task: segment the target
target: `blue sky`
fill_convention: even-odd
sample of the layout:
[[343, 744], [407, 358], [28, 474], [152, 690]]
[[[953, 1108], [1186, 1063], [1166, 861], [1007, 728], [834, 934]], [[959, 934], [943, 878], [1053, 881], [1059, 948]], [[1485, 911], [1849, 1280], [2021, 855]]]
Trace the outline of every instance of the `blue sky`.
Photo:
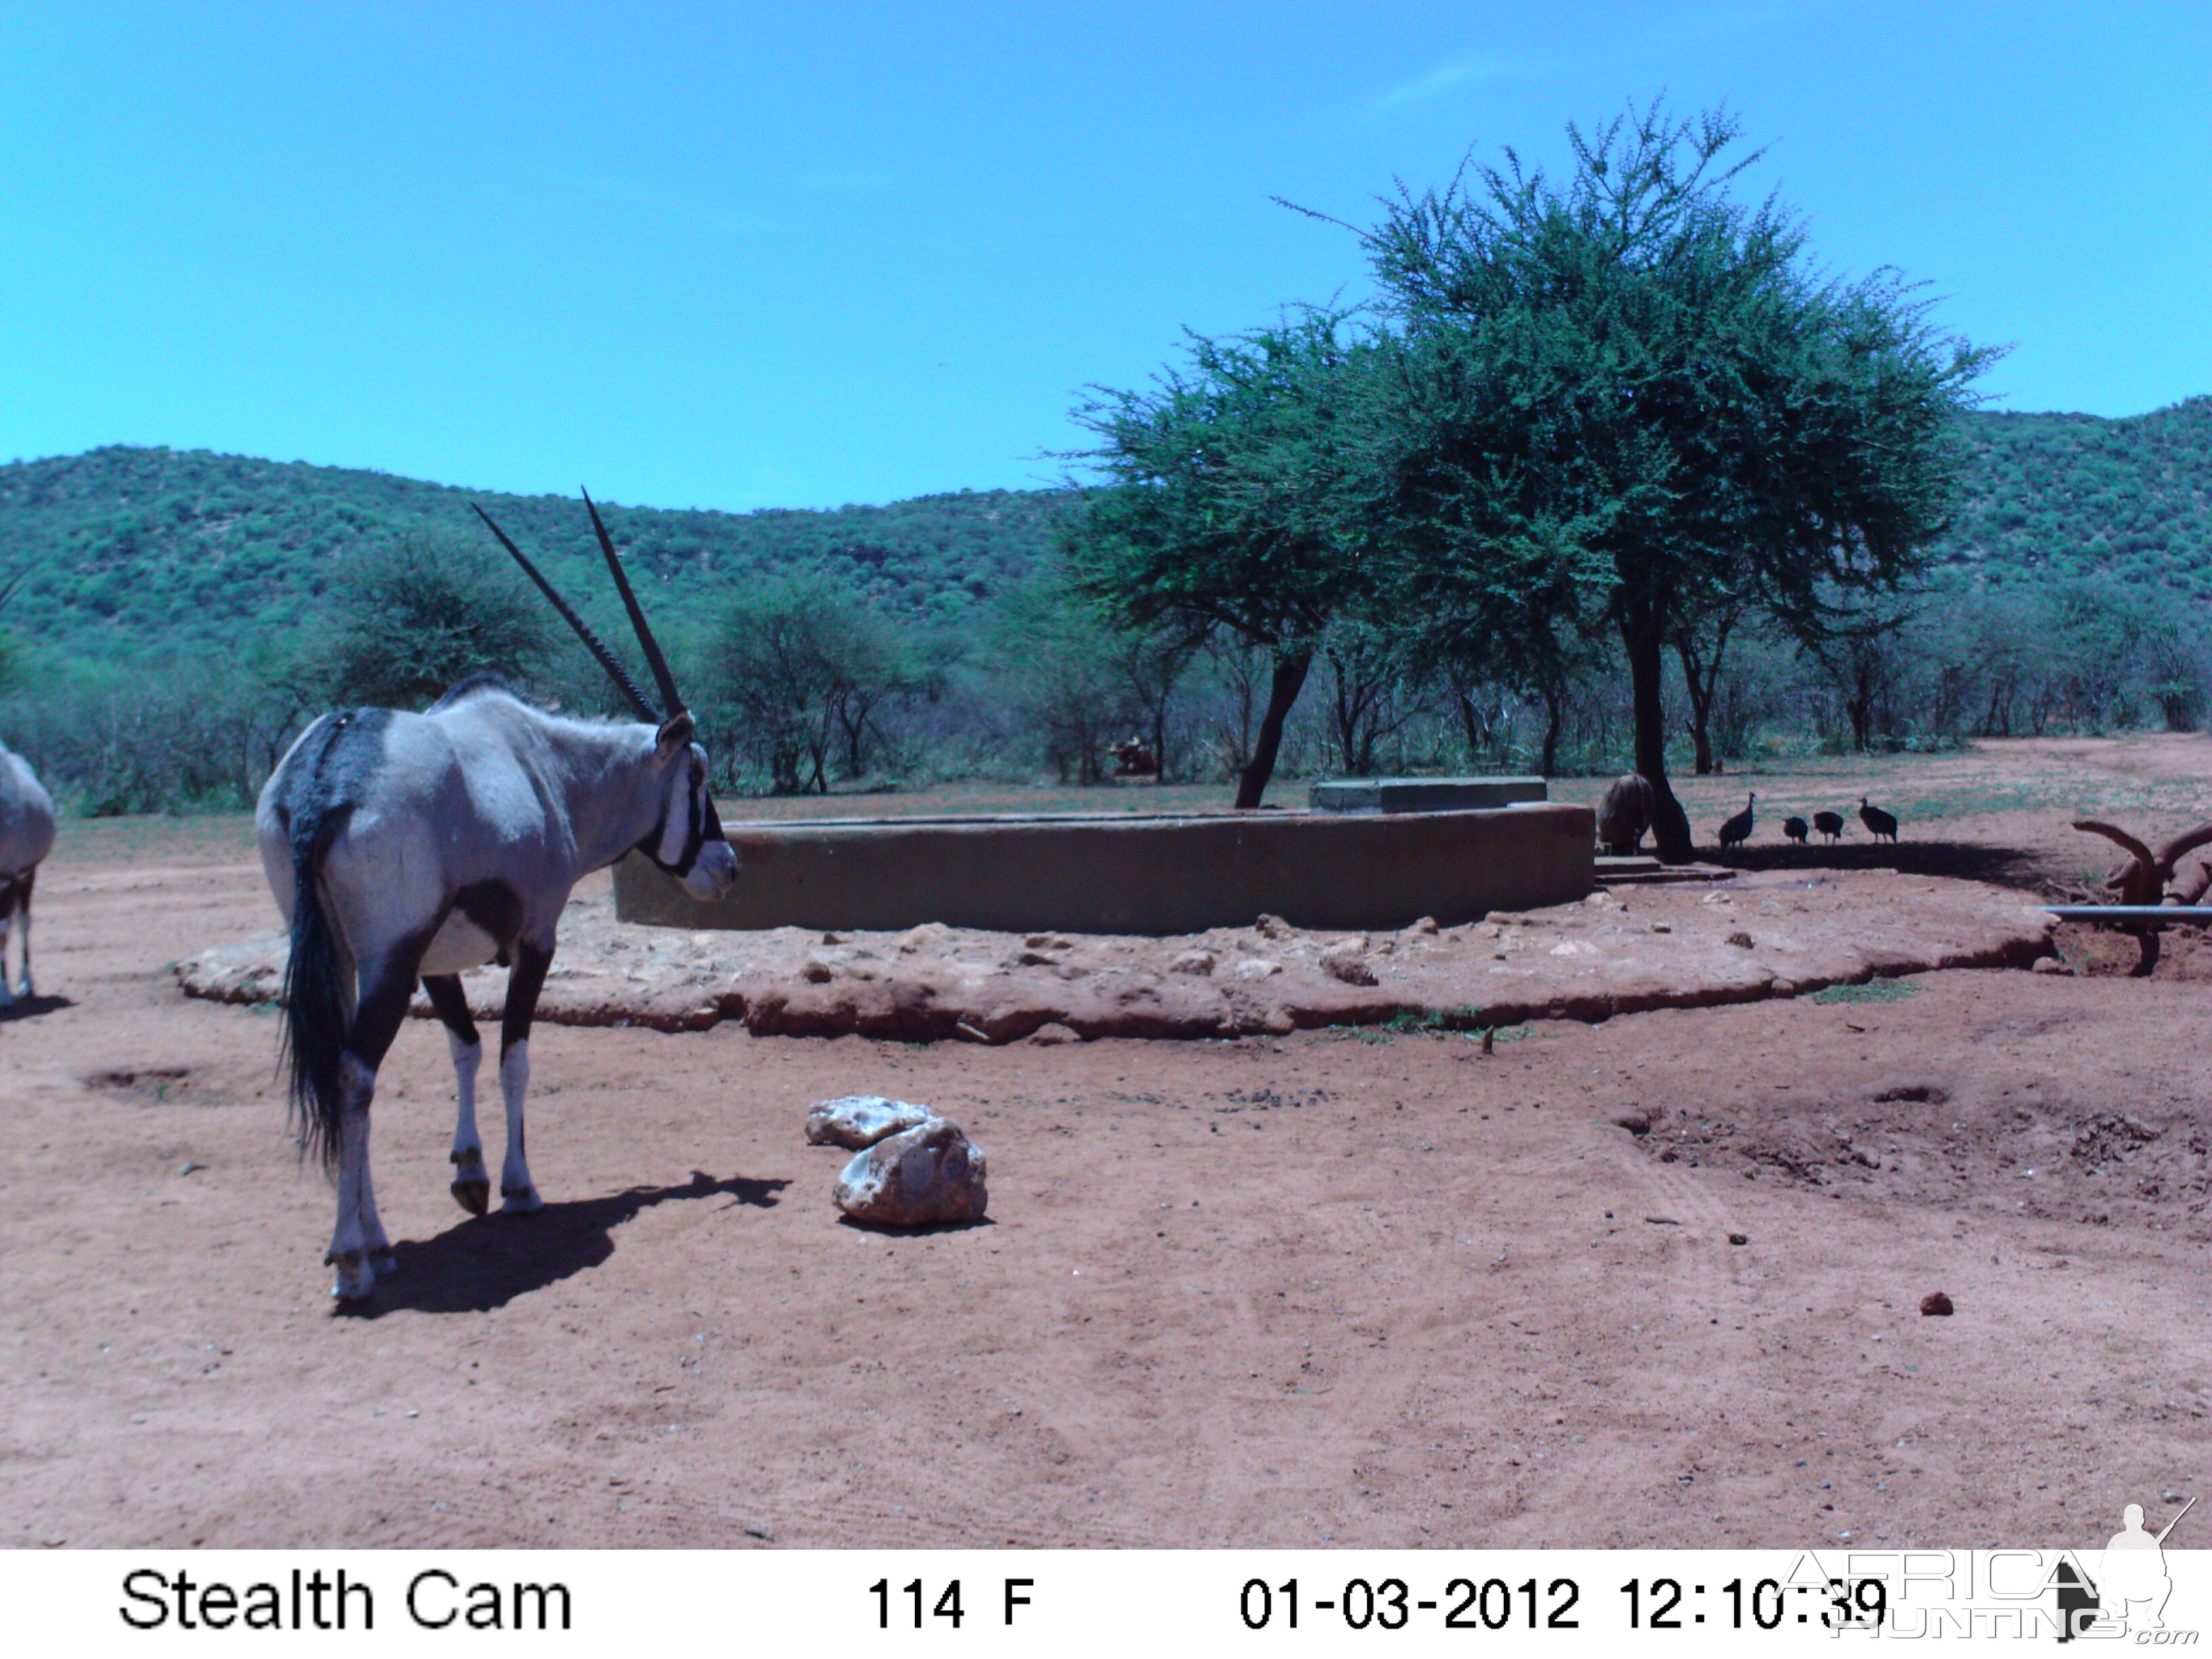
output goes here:
[[0, 461], [134, 442], [365, 467], [490, 489], [574, 493], [662, 507], [817, 507], [1055, 481], [1085, 386], [1134, 386], [1176, 353], [1182, 329], [1230, 332], [1267, 321], [1283, 302], [1362, 295], [1363, 264], [1348, 231], [1284, 210], [1276, 196], [1362, 224], [1399, 178], [1418, 191], [1505, 146], [1556, 162], [1568, 120], [1589, 125], [1662, 92], [1680, 114], [1725, 102], [1767, 156], [1746, 179], [1802, 214], [1820, 263], [1844, 276], [1888, 264], [1929, 283], [1948, 329], [2014, 349], [1983, 381], [1992, 407], [2134, 415], [2212, 388], [2212, 4], [2171, 3], [1520, 3], [897, 5], [143, 4], [8, 0], [0, 21]]

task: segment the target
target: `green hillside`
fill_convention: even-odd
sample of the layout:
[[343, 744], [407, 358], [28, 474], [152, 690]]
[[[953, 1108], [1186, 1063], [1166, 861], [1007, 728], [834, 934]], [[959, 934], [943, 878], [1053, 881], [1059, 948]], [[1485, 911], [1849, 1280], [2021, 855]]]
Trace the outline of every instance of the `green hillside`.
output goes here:
[[[483, 541], [468, 505], [479, 501], [593, 613], [602, 613], [588, 523], [574, 499], [473, 492], [371, 471], [117, 446], [76, 456], [0, 465], [0, 579], [28, 572], [5, 617], [13, 635], [58, 657], [140, 664], [266, 642], [311, 615], [344, 556], [413, 533]], [[2100, 572], [2212, 599], [2212, 396], [2126, 420], [2063, 414], [1974, 414], [1965, 423], [1971, 454], [1954, 533], [1936, 550], [1942, 567], [1996, 586]], [[633, 565], [665, 585], [656, 615], [700, 617], [751, 577], [818, 561], [842, 566], [892, 613], [959, 633], [976, 604], [1018, 582], [1048, 556], [1054, 516], [1069, 498], [1056, 491], [961, 491], [875, 507], [738, 514], [605, 504], [611, 529]]]
[[2201, 600], [2212, 598], [2212, 397], [2201, 397], [2143, 416], [2116, 420], [2081, 415], [1984, 413], [1970, 416], [1964, 431], [1972, 452], [1953, 532], [1938, 550], [1946, 567], [1974, 571], [1994, 585], [2101, 573], [2135, 583], [2176, 586]]
[[[578, 499], [471, 491], [368, 471], [162, 449], [112, 447], [75, 456], [0, 466], [0, 580], [27, 572], [5, 616], [15, 635], [61, 656], [139, 662], [245, 644], [248, 635], [279, 634], [311, 614], [343, 558], [412, 534], [491, 544], [470, 507], [479, 501], [590, 613], [605, 585], [587, 520]], [[1048, 491], [965, 491], [878, 506], [746, 514], [600, 505], [629, 565], [666, 585], [657, 614], [691, 614], [763, 573], [817, 561], [846, 566], [857, 583], [896, 614], [957, 629], [971, 606], [1032, 569], [1050, 545], [1049, 519], [1065, 498]]]

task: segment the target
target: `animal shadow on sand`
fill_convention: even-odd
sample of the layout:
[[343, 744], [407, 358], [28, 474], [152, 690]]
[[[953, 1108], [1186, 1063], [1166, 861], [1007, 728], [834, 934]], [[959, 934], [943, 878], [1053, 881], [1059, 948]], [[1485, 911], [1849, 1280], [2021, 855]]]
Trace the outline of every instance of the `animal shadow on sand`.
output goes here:
[[13, 1003], [0, 1010], [0, 1024], [45, 1015], [76, 1006], [70, 998], [54, 994], [40, 994], [17, 998]]
[[606, 1261], [615, 1251], [614, 1231], [646, 1210], [670, 1201], [726, 1197], [734, 1204], [772, 1208], [788, 1179], [715, 1178], [696, 1170], [688, 1182], [658, 1188], [638, 1187], [595, 1199], [549, 1202], [534, 1213], [469, 1218], [428, 1240], [400, 1240], [396, 1245], [397, 1272], [377, 1281], [374, 1297], [362, 1304], [337, 1304], [333, 1310], [342, 1316], [369, 1318], [403, 1310], [432, 1313], [484, 1312], [498, 1308], [518, 1297], [541, 1290]]
[[2008, 887], [2034, 888], [2038, 875], [2035, 854], [2025, 849], [1973, 843], [1934, 841], [1906, 841], [1899, 843], [1841, 842], [1832, 845], [1741, 846], [1722, 853], [1701, 852], [1700, 856], [1719, 865], [1747, 872], [1798, 872], [1893, 870], [1907, 874], [1978, 880]]

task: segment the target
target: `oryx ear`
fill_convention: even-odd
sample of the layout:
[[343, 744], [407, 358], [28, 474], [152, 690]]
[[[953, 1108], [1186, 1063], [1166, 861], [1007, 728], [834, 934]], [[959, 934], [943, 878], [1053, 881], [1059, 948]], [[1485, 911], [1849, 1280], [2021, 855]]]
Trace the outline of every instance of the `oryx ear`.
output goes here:
[[688, 711], [679, 711], [659, 727], [652, 763], [655, 769], [664, 769], [690, 747], [694, 737], [694, 721]]

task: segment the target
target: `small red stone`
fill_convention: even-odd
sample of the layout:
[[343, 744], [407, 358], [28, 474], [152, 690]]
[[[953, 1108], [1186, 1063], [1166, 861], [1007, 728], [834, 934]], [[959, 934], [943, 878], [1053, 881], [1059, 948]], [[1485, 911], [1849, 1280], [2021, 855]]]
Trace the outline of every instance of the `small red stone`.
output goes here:
[[1919, 1305], [1919, 1311], [1923, 1316], [1951, 1316], [1954, 1310], [1953, 1303], [1946, 1293], [1938, 1291], [1923, 1297]]

